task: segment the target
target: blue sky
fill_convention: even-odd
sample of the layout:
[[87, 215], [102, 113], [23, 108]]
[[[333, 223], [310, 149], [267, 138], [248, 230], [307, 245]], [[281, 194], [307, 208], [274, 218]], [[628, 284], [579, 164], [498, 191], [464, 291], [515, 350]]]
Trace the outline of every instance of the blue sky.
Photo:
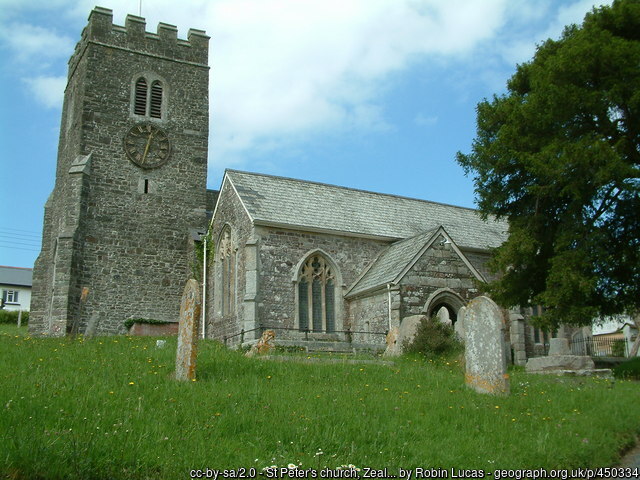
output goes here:
[[[537, 44], [548, 38], [558, 38], [565, 24], [581, 22], [585, 13], [604, 2], [575, 0], [246, 0], [142, 0], [141, 10], [149, 31], [155, 32], [158, 21], [178, 25], [180, 39], [186, 37], [189, 28], [205, 29], [210, 36], [210, 138], [208, 187], [218, 189], [226, 167], [329, 183], [471, 207], [474, 203], [473, 183], [455, 162], [456, 151], [468, 152], [475, 133], [475, 107], [479, 101], [504, 92], [507, 79], [514, 73], [516, 64], [531, 60]], [[39, 251], [44, 205], [54, 185], [58, 135], [67, 61], [96, 1], [49, 1], [0, 0], [0, 152], [0, 265], [32, 267]], [[100, 5], [114, 10], [114, 23], [123, 25], [126, 13], [139, 14], [140, 0], [103, 0]]]

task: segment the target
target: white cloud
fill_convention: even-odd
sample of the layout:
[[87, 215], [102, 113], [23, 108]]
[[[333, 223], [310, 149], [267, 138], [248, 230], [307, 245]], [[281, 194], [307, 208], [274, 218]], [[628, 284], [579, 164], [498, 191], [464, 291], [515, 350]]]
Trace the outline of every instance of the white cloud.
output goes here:
[[66, 77], [46, 76], [38, 76], [30, 78], [24, 78], [23, 80], [27, 85], [37, 101], [47, 108], [60, 108], [62, 105], [64, 91], [66, 84]]
[[68, 57], [73, 51], [75, 43], [70, 37], [59, 34], [49, 29], [29, 24], [21, 23], [13, 23], [2, 27], [0, 35], [0, 40], [9, 48], [12, 53], [14, 58], [20, 62], [29, 62], [37, 66], [40, 63], [46, 63], [52, 60]]
[[[204, 29], [211, 37], [211, 150], [214, 164], [231, 163], [248, 151], [271, 149], [294, 143], [316, 131], [379, 131], [393, 128], [386, 119], [382, 102], [391, 78], [425, 58], [463, 58], [473, 52], [480, 42], [492, 38], [505, 22], [508, 0], [322, 0], [205, 0], [178, 2], [171, 0], [143, 0], [142, 15], [147, 18], [147, 31], [154, 31], [159, 21], [177, 24], [180, 38], [185, 38], [189, 27]], [[11, 40], [17, 56], [21, 41], [32, 43], [22, 54], [32, 59], [44, 53], [43, 48], [49, 43], [49, 54], [68, 57], [95, 0], [68, 1], [66, 8], [60, 6], [61, 0], [54, 0], [56, 9], [51, 12], [68, 19], [78, 29], [72, 41], [43, 27], [35, 27], [25, 30], [21, 40]], [[114, 23], [123, 25], [126, 13], [137, 14], [138, 1], [114, 0], [103, 5], [114, 9]], [[43, 79], [35, 79], [29, 83], [39, 95], [46, 92]], [[25, 11], [48, 7], [34, 2], [24, 7]]]
[[389, 2], [385, 0], [344, 1], [332, 0], [302, 2], [295, 0], [223, 0], [215, 3], [208, 13], [207, 31], [211, 35], [212, 93], [212, 113], [214, 162], [227, 162], [234, 149], [260, 148], [263, 138], [277, 139], [277, 145], [316, 129], [348, 129], [377, 130], [390, 128], [384, 117], [384, 111], [379, 102], [390, 75], [410, 66], [414, 59], [428, 55], [464, 55], [473, 49], [479, 41], [490, 36], [502, 24], [505, 1], [501, 0], [453, 2], [419, 1]]
[[[510, 42], [501, 44], [498, 48], [505, 62], [513, 65], [528, 61], [534, 56], [537, 46], [549, 38], [559, 39], [566, 25], [574, 24], [581, 25], [585, 15], [595, 6], [612, 4], [611, 0], [607, 1], [579, 0], [572, 3], [556, 3], [546, 0], [534, 3], [523, 0], [517, 0], [512, 3], [509, 14], [510, 20], [514, 24], [520, 24], [521, 30], [520, 35], [514, 35]], [[532, 28], [533, 24], [543, 28]]]

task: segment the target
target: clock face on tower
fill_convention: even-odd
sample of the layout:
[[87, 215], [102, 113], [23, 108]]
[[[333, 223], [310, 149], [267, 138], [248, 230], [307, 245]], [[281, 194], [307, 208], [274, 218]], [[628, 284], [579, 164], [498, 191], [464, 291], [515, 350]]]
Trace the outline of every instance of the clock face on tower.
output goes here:
[[161, 166], [168, 160], [171, 152], [171, 145], [168, 136], [162, 129], [150, 124], [135, 124], [127, 133], [124, 138], [124, 147], [127, 157], [134, 163], [142, 168], [149, 169]]

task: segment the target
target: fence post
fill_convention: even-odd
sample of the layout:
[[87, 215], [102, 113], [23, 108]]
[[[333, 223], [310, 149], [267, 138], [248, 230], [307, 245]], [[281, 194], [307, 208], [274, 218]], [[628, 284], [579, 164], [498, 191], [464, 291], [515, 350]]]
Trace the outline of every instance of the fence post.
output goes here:
[[242, 329], [241, 330], [241, 344], [244, 343], [244, 336], [245, 332], [244, 328]]

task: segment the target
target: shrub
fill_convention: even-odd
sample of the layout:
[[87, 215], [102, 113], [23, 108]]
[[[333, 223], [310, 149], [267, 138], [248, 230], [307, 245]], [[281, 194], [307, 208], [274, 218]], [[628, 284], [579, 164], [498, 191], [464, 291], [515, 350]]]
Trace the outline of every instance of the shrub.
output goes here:
[[409, 353], [417, 353], [429, 358], [452, 355], [458, 353], [463, 350], [462, 344], [456, 337], [453, 327], [443, 324], [436, 317], [432, 317], [425, 320], [419, 325], [415, 336], [413, 342], [403, 345], [404, 352]]
[[640, 380], [640, 357], [636, 357], [617, 366], [613, 369], [613, 373], [616, 378], [627, 379], [631, 379]]
[[626, 340], [622, 339], [615, 339], [612, 345], [612, 356], [615, 357], [624, 357], [626, 352]]
[[[17, 324], [19, 313], [19, 311], [11, 311], [2, 309], [0, 312], [0, 324]], [[22, 311], [21, 323], [25, 326], [28, 322], [29, 318], [29, 311]]]

